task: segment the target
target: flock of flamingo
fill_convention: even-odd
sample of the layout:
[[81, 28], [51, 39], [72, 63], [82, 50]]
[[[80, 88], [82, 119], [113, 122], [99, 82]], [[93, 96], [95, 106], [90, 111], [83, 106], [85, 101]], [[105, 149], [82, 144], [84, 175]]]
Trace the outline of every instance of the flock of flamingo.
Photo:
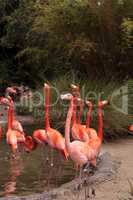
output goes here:
[[[50, 91], [51, 87], [46, 83], [44, 84], [45, 106], [45, 125], [44, 129], [35, 130], [31, 136], [26, 135], [20, 122], [15, 119], [14, 108], [14, 101], [10, 96], [6, 97], [0, 97], [0, 102], [1, 106], [4, 105], [8, 106], [8, 122], [6, 135], [6, 139], [8, 146], [9, 144], [14, 155], [17, 153], [19, 145], [20, 144], [24, 147], [25, 151], [31, 152], [37, 148], [39, 144], [45, 144], [49, 145], [53, 149], [55, 149], [60, 152], [63, 156], [66, 161], [70, 157], [73, 161], [75, 165], [76, 169], [80, 169], [80, 176], [81, 176], [83, 165], [91, 165], [96, 167], [97, 163], [97, 159], [100, 152], [101, 147], [103, 139], [103, 107], [109, 104], [109, 99], [103, 101], [99, 99], [97, 107], [98, 119], [98, 131], [90, 127], [91, 118], [93, 107], [93, 105], [91, 101], [81, 99], [80, 94], [80, 89], [77, 85], [71, 84], [71, 93], [62, 94], [59, 98], [63, 101], [69, 101], [69, 108], [67, 114], [65, 125], [65, 137], [57, 130], [51, 127], [49, 118], [50, 98]], [[81, 116], [83, 112], [84, 104], [86, 104], [88, 111], [87, 110], [86, 123], [84, 124], [81, 123]], [[3, 134], [2, 132], [2, 128], [0, 125], [0, 137], [1, 139]], [[77, 116], [77, 106], [80, 105], [80, 109], [78, 113], [78, 119]], [[73, 141], [71, 142], [70, 131], [72, 134]], [[132, 130], [132, 126], [129, 128]]]

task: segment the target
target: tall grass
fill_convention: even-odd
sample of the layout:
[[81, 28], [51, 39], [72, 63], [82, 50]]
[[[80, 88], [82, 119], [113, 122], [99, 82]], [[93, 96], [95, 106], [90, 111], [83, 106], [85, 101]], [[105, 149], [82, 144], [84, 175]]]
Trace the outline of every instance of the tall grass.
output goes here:
[[[60, 101], [59, 96], [62, 93], [66, 92], [70, 92], [70, 83], [74, 83], [80, 85], [81, 91], [81, 97], [93, 101], [94, 105], [94, 109], [91, 126], [97, 129], [98, 122], [97, 119], [97, 103], [100, 96], [102, 100], [109, 97], [113, 97], [109, 106], [104, 109], [104, 131], [106, 136], [116, 136], [122, 134], [128, 133], [128, 128], [131, 123], [133, 123], [133, 118], [129, 109], [132, 108], [132, 99], [128, 100], [128, 112], [123, 112], [123, 107], [122, 103], [125, 96], [127, 100], [127, 94], [122, 91], [124, 86], [128, 89], [128, 85], [129, 81], [126, 80], [124, 81], [117, 80], [114, 76], [110, 80], [105, 77], [104, 79], [95, 79], [80, 77], [80, 74], [76, 74], [73, 72], [69, 72], [61, 76], [57, 77], [49, 83], [55, 88], [51, 93], [51, 99], [52, 105], [50, 108], [50, 116], [51, 122], [55, 128], [62, 129], [64, 125], [66, 117], [66, 113], [68, 108], [68, 103], [65, 104]], [[39, 107], [33, 106], [31, 114], [33, 115], [37, 122], [39, 121], [43, 121], [44, 117], [44, 103]], [[82, 119], [83, 123], [85, 123], [87, 109], [85, 107]], [[43, 85], [42, 88], [37, 89], [43, 97]], [[34, 98], [34, 102], [38, 101]], [[24, 111], [25, 108], [21, 108]], [[19, 106], [18, 110], [20, 110]]]

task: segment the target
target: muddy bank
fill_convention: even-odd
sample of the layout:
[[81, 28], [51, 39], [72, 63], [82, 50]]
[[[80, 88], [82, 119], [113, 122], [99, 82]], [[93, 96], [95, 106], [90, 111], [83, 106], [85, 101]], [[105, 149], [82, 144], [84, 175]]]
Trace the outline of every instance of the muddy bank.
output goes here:
[[78, 193], [82, 193], [85, 187], [95, 187], [96, 185], [105, 181], [107, 181], [111, 180], [115, 178], [117, 174], [117, 172], [120, 166], [120, 162], [114, 160], [112, 156], [108, 153], [105, 153], [101, 155], [100, 158], [98, 162], [97, 169], [95, 169], [95, 171], [93, 175], [90, 175], [92, 176], [86, 174], [86, 177], [82, 178], [82, 185], [84, 185], [80, 192], [78, 189], [77, 191], [78, 185], [78, 179], [74, 179], [74, 180], [66, 184], [65, 184], [58, 188], [50, 191], [49, 192], [45, 192], [41, 194], [35, 194], [27, 196], [19, 197], [11, 196], [13, 197], [6, 197], [0, 198], [0, 200], [30, 200], [28, 199], [35, 200], [44, 200], [42, 199], [49, 200], [54, 200], [52, 199], [59, 200], [64, 200], [71, 199], [75, 198]]

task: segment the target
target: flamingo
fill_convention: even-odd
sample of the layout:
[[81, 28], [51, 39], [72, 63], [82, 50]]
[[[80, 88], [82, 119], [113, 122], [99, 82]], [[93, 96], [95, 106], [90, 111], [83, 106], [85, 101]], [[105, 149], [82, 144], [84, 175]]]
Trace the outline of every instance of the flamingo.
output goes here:
[[[87, 106], [88, 104], [88, 109], [86, 121], [86, 125], [81, 125], [81, 116], [83, 111], [84, 101], [85, 100], [83, 100], [79, 98], [78, 97], [78, 101], [80, 101], [80, 111], [78, 117], [78, 125], [79, 123], [81, 127], [82, 126], [86, 131], [85, 134], [88, 134], [89, 140], [87, 140], [89, 145], [90, 138], [91, 140], [90, 144], [92, 144], [92, 140], [94, 140], [98, 139], [98, 136], [96, 130], [92, 128], [90, 128], [91, 117], [93, 105], [92, 104], [90, 101], [86, 101]], [[90, 162], [95, 168], [96, 166], [96, 158], [95, 158]], [[93, 146], [92, 147], [93, 149]]]
[[11, 97], [10, 99], [10, 103], [12, 103], [12, 111], [11, 118], [12, 122], [11, 120], [12, 125], [12, 129], [15, 130], [16, 130], [17, 143], [22, 143], [24, 145], [25, 151], [29, 152], [36, 149], [37, 145], [35, 141], [33, 140], [32, 136], [28, 136], [23, 132], [23, 128], [21, 124], [18, 120], [14, 120], [14, 103]]
[[[103, 115], [102, 111], [103, 107], [109, 104], [109, 100], [105, 100], [103, 101], [99, 100], [98, 105], [98, 133], [94, 130], [96, 129], [88, 128], [87, 128], [89, 132], [89, 135], [90, 139], [88, 143], [88, 145], [92, 148], [93, 148], [96, 153], [96, 157], [92, 160], [91, 164], [96, 167], [96, 159], [98, 156], [100, 152], [101, 144], [102, 146], [103, 136]], [[89, 103], [90, 105], [90, 102]]]
[[8, 127], [6, 135], [6, 140], [9, 145], [10, 145], [13, 152], [13, 153], [17, 153], [16, 152], [18, 148], [17, 140], [17, 136], [15, 135], [17, 135], [17, 131], [12, 129], [12, 120], [11, 116], [13, 111], [12, 112], [13, 107], [12, 109], [13, 106], [11, 101], [10, 104], [11, 102], [8, 112]]
[[24, 143], [25, 141], [25, 134], [24, 134], [22, 126], [20, 122], [14, 119], [14, 102], [10, 96], [8, 96], [9, 103], [9, 107], [11, 116], [11, 121], [12, 129], [16, 131], [17, 142], [20, 143]]
[[68, 153], [65, 146], [65, 140], [60, 132], [50, 127], [49, 116], [49, 105], [50, 91], [50, 87], [49, 85], [45, 83], [44, 85], [45, 101], [45, 130], [41, 129], [34, 131], [33, 136], [33, 137], [37, 142], [42, 143], [48, 143], [48, 145], [49, 145], [53, 148], [59, 150], [63, 155], [66, 160], [68, 157]]
[[[13, 122], [12, 127], [13, 129], [18, 131], [22, 133], [23, 135], [24, 133], [23, 128], [21, 123], [17, 120], [15, 118], [14, 114], [14, 110], [13, 108], [12, 119], [12, 124]], [[14, 102], [12, 99], [13, 107], [14, 109]]]
[[12, 120], [12, 128], [15, 130], [17, 130], [23, 134], [24, 134], [23, 128], [21, 123], [17, 120], [15, 119], [14, 112], [14, 102], [10, 96], [8, 97], [9, 101], [11, 98], [13, 106]]
[[80, 118], [83, 110], [82, 106], [83, 108], [83, 103], [81, 99], [80, 100], [81, 104], [80, 105], [80, 110], [78, 118], [78, 124], [76, 120], [76, 119], [77, 103], [79, 99], [80, 98], [78, 98], [80, 94], [79, 91], [79, 87], [75, 85], [71, 84], [72, 92], [72, 93], [74, 97], [74, 106], [72, 120], [72, 137], [75, 139], [77, 139], [81, 141], [89, 141], [89, 138], [88, 134], [86, 130], [86, 126], [81, 124], [80, 122]]
[[8, 106], [10, 105], [10, 101], [12, 101], [13, 108], [12, 119], [12, 127], [14, 130], [18, 130], [19, 132], [23, 133], [23, 128], [21, 124], [18, 120], [15, 119], [14, 112], [14, 102], [10, 96], [6, 97], [8, 98], [2, 97], [0, 98], [0, 102], [5, 105], [9, 105]]
[[[80, 169], [82, 169], [83, 165], [89, 163], [87, 162], [91, 162], [96, 156], [96, 153], [94, 149], [89, 146], [87, 141], [85, 142], [77, 140], [70, 142], [70, 129], [71, 121], [73, 113], [74, 107], [74, 98], [72, 94], [68, 93], [69, 94], [61, 95], [61, 99], [64, 100], [70, 100], [70, 104], [69, 109], [67, 115], [65, 127], [65, 141], [67, 150], [71, 158], [74, 162], [76, 164], [77, 168], [80, 167]], [[81, 177], [81, 170], [80, 171], [80, 179]]]
[[27, 136], [23, 133], [25, 132], [21, 132], [18, 130], [14, 130], [13, 123], [14, 107], [14, 103], [11, 97], [5, 98], [6, 97], [1, 97], [0, 102], [2, 104], [7, 105], [9, 106], [8, 115], [8, 128], [6, 136], [7, 136], [7, 143], [12, 146], [11, 147], [13, 152], [17, 152], [16, 151], [18, 147], [18, 143], [22, 143], [25, 147], [25, 149], [30, 151], [33, 147], [33, 143], [32, 138], [31, 136]]
[[86, 129], [89, 135], [89, 138], [93, 139], [97, 138], [97, 133], [95, 129], [91, 128], [90, 127], [91, 117], [92, 113], [93, 105], [91, 101], [85, 101], [86, 105], [87, 105], [88, 109], [86, 120]]

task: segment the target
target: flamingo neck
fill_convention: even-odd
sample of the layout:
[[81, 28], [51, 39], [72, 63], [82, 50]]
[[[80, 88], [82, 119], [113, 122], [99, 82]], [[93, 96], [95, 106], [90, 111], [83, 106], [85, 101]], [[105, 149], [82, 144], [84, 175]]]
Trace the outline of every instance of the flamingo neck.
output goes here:
[[73, 97], [70, 103], [69, 109], [67, 115], [65, 127], [65, 139], [66, 147], [69, 152], [70, 148], [70, 131], [71, 121], [73, 114], [74, 104]]
[[45, 88], [45, 126], [46, 132], [50, 126], [49, 117], [49, 104], [50, 92], [50, 88]]
[[81, 117], [83, 112], [84, 104], [82, 100], [81, 99], [80, 106], [80, 110], [78, 114], [78, 123], [81, 124]]
[[12, 128], [13, 120], [13, 116], [12, 118], [13, 114], [13, 105], [14, 104], [10, 103], [8, 113], [8, 129], [11, 129]]
[[[73, 99], [73, 106], [72, 119], [72, 126], [75, 122], [76, 124], [76, 118], [77, 104], [77, 100], [75, 96]], [[71, 99], [71, 101], [72, 101], [72, 100]]]
[[102, 143], [103, 140], [103, 117], [102, 108], [99, 107], [98, 110], [98, 136], [100, 139]]
[[88, 108], [87, 116], [86, 121], [86, 127], [89, 128], [90, 128], [91, 117], [92, 113], [93, 105], [91, 104]]

